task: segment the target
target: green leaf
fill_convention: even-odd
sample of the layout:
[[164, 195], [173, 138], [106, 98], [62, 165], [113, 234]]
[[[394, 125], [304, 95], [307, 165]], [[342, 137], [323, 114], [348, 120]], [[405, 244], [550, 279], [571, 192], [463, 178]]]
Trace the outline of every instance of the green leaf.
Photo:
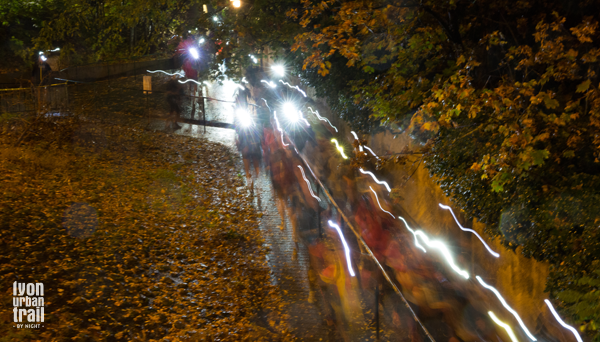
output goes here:
[[533, 161], [533, 165], [541, 165], [544, 163], [544, 159], [548, 158], [550, 152], [544, 149], [545, 150], [534, 150], [530, 152], [530, 155]]
[[576, 92], [580, 93], [583, 92], [587, 91], [590, 85], [591, 81], [588, 79], [577, 86]]

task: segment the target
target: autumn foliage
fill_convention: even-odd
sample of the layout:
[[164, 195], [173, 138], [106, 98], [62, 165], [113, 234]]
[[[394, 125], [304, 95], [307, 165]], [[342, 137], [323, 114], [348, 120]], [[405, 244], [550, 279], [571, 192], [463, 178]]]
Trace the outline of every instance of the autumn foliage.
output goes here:
[[[398, 125], [423, 143], [426, 164], [441, 186], [468, 215], [487, 223], [488, 233], [501, 237], [506, 245], [552, 265], [547, 289], [570, 320], [579, 322], [582, 328], [599, 338], [597, 326], [599, 320], [597, 287], [600, 283], [598, 223], [600, 219], [600, 124], [599, 57], [598, 4], [590, 1], [563, 2], [559, 1], [302, 1], [302, 7], [289, 9], [288, 16], [299, 21], [304, 31], [297, 35], [293, 49], [303, 54], [303, 69], [316, 69], [325, 77], [335, 68], [360, 68], [365, 75], [349, 81], [345, 86], [353, 92], [356, 103], [363, 104], [365, 114], [390, 126]], [[342, 55], [346, 65], [334, 62]]]
[[[257, 222], [258, 217], [251, 204], [252, 198], [237, 173], [236, 159], [226, 147], [205, 141], [105, 124], [91, 120], [54, 118], [48, 130], [68, 130], [61, 148], [48, 143], [47, 136], [31, 134], [19, 147], [14, 145], [14, 134], [4, 134], [0, 150], [0, 312], [11, 312], [12, 281], [44, 283], [46, 307], [45, 328], [15, 330], [9, 314], [2, 314], [0, 330], [3, 340], [86, 341], [230, 340], [270, 340], [282, 337], [282, 316], [278, 311], [281, 296], [271, 282]], [[20, 126], [14, 121], [2, 121], [5, 133]]]

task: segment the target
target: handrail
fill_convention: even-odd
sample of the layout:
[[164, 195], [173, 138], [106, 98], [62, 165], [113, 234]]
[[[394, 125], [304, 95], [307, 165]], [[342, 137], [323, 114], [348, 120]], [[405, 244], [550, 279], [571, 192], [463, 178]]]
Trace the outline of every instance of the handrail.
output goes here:
[[383, 266], [375, 256], [369, 247], [356, 230], [344, 213], [340, 208], [322, 183], [319, 178], [317, 178], [309, 164], [299, 152], [294, 142], [285, 131], [282, 131], [294, 148], [297, 154], [305, 165], [310, 171], [313, 177], [334, 206], [335, 206], [345, 222], [366, 250], [370, 256], [377, 265], [383, 274], [385, 278], [395, 291], [401, 298], [406, 306], [410, 311], [414, 318], [421, 327], [429, 339], [433, 342], [435, 342], [435, 340], [413, 310], [406, 299], [387, 273], [383, 267]]

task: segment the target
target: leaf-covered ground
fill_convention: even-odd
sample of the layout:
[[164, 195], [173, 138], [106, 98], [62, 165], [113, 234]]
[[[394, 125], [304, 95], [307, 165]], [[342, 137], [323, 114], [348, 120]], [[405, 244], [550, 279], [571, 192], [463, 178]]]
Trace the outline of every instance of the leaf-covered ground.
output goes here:
[[[248, 341], [286, 339], [279, 291], [271, 284], [263, 245], [257, 223], [258, 217], [251, 204], [252, 198], [243, 184], [234, 155], [224, 146], [196, 139], [82, 120], [67, 122], [68, 142], [59, 144], [47, 140], [52, 134], [29, 134], [20, 147], [14, 147], [15, 134], [0, 140], [0, 313], [0, 341], [66, 341], [195, 340]], [[45, 283], [45, 327], [38, 329], [15, 329], [12, 320], [12, 285], [13, 281]]]

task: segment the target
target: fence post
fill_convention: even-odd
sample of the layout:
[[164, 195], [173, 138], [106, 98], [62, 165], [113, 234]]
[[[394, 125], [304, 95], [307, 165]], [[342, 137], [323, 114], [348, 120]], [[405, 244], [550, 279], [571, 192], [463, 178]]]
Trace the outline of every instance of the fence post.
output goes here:
[[[321, 213], [321, 207], [319, 203], [316, 204], [318, 204], [317, 213], [318, 228], [318, 232], [319, 238], [322, 238], [322, 232]], [[320, 197], [320, 187], [317, 183], [317, 197]]]
[[379, 290], [379, 284], [376, 285], [375, 294], [375, 320], [376, 334], [376, 338], [378, 342], [380, 338], [379, 327], [380, 324], [379, 319]]
[[205, 99], [203, 95], [202, 98], [202, 105], [203, 119], [204, 131], [204, 135], [206, 132], [206, 112]]

